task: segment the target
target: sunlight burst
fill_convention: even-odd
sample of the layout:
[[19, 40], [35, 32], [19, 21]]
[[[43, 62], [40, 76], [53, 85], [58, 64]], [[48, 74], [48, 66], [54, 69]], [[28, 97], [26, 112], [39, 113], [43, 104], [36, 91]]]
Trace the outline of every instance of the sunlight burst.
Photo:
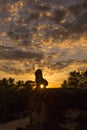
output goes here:
[[44, 87], [43, 83], [42, 85], [41, 83], [40, 88], [43, 89]]

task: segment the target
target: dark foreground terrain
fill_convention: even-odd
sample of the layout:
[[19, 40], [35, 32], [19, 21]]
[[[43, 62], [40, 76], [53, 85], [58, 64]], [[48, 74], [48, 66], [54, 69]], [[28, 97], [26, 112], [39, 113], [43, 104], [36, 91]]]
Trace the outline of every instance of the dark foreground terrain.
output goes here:
[[60, 130], [87, 130], [87, 89], [73, 89], [69, 88], [71, 89], [48, 89], [48, 93], [50, 93], [50, 99], [48, 104], [50, 105], [48, 105], [49, 113], [50, 113], [48, 117], [49, 118], [48, 121], [49, 122], [48, 125], [49, 129], [55, 130], [53, 129]]
[[[36, 101], [40, 100], [41, 103], [44, 102], [44, 104], [45, 105], [40, 108], [41, 109], [38, 113], [38, 109], [37, 111], [36, 108], [34, 112], [36, 112], [35, 118], [38, 118], [35, 120], [39, 120], [39, 118], [40, 117], [40, 120], [42, 120], [43, 123], [42, 123], [42, 127], [38, 128], [41, 130], [43, 129], [44, 130], [87, 130], [87, 89], [61, 89], [63, 88], [59, 89], [55, 88], [56, 89], [50, 89], [42, 90], [39, 92], [35, 91], [30, 95], [36, 95], [35, 98]], [[17, 130], [35, 130], [37, 129], [31, 126], [30, 128], [30, 124], [27, 124], [27, 127], [23, 128], [17, 128]], [[46, 109], [44, 116], [45, 116], [45, 122], [43, 121], [43, 116], [41, 114], [42, 111], [41, 110], [45, 108], [44, 106], [46, 106]], [[42, 117], [41, 117], [39, 116], [40, 114]], [[35, 105], [34, 108], [36, 107]]]

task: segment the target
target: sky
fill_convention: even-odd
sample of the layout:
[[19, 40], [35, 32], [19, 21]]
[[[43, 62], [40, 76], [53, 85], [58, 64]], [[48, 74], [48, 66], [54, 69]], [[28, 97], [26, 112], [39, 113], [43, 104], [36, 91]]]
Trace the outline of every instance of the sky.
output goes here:
[[8, 78], [12, 77], [17, 80], [35, 80], [35, 78], [34, 74], [37, 69], [42, 69], [44, 77], [45, 78], [47, 79], [49, 83], [48, 87], [60, 87], [63, 80], [67, 79], [69, 72], [73, 71], [74, 70], [79, 71], [83, 71], [87, 70], [87, 0], [32, 0], [0, 0], [0, 79], [4, 77]]

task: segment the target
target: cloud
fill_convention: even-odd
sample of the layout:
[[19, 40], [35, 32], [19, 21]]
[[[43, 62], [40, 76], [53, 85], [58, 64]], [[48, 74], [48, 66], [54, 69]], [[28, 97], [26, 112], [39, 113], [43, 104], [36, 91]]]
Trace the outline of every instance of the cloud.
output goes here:
[[[85, 30], [85, 27], [86, 27], [87, 30], [87, 11], [84, 12], [84, 13], [81, 14], [81, 15], [79, 15], [79, 17], [77, 18], [78, 24], [82, 27], [84, 27]], [[86, 26], [84, 27], [84, 26]]]
[[37, 5], [36, 3], [32, 9], [31, 7], [29, 20], [35, 19], [38, 20], [41, 18], [49, 18], [50, 16], [50, 14], [51, 6], [45, 3], [38, 3]]
[[[42, 59], [43, 58], [43, 54], [40, 53], [30, 52], [29, 51], [27, 52], [24, 51], [11, 48], [7, 48], [9, 49], [4, 49], [0, 50], [0, 59], [4, 60], [2, 59], [9, 60], [16, 60], [29, 59], [33, 59], [37, 61]], [[4, 48], [6, 48], [5, 46]]]
[[87, 9], [87, 0], [83, 0], [83, 5], [84, 9]]
[[3, 65], [3, 63], [0, 67], [0, 71], [2, 71], [8, 74], [13, 74], [17, 75], [25, 73], [23, 72], [25, 71], [20, 68], [17, 68], [17, 66], [12, 66], [10, 65], [9, 67], [9, 62], [6, 62], [8, 63]]
[[76, 16], [80, 14], [83, 9], [83, 7], [81, 3], [79, 3], [75, 5], [72, 5], [68, 8], [70, 12]]
[[36, 1], [34, 0], [24, 0], [26, 1], [20, 0], [5, 0], [1, 0], [0, 3], [1, 4], [0, 9], [0, 24], [1, 22], [0, 29], [0, 70], [7, 73], [16, 75], [21, 74], [28, 74], [33, 71], [34, 72], [38, 68], [40, 68], [46, 72], [49, 76], [49, 78], [51, 74], [53, 79], [53, 73], [57, 77], [56, 79], [58, 83], [58, 79], [57, 75], [62, 73], [61, 78], [69, 71], [71, 71], [74, 69], [78, 69], [83, 67], [86, 69], [87, 64], [82, 62], [84, 61], [83, 60], [87, 61], [86, 54], [87, 56], [87, 47], [86, 49], [87, 43], [86, 35], [87, 31], [87, 19], [86, 0], [72, 0], [74, 1], [69, 0], [63, 1], [65, 0], [54, 0], [56, 1], [51, 0], [47, 1], [41, 0]]
[[82, 33], [84, 32], [87, 31], [87, 23], [86, 25], [87, 21], [87, 12], [85, 12], [83, 13], [77, 17], [77, 22], [75, 25], [74, 24], [72, 29], [74, 30], [71, 32]]
[[26, 28], [28, 27], [18, 25], [17, 27], [15, 24], [12, 24], [9, 29], [7, 33], [7, 34], [12, 40], [16, 40], [17, 43], [18, 41], [19, 45], [21, 42], [22, 46], [27, 46], [31, 45], [32, 39], [32, 35], [29, 29]]
[[8, 50], [12, 49], [12, 47], [0, 45], [0, 51], [2, 50], [5, 51], [3, 50]]
[[[37, 63], [39, 65], [40, 61], [38, 58], [38, 61], [33, 58], [34, 59], [15, 59], [17, 60], [13, 59], [0, 59], [0, 72], [4, 72], [8, 74], [17, 75], [21, 75], [22, 77], [25, 73], [26, 76], [26, 74], [30, 74], [32, 71], [34, 73], [36, 68], [35, 67]], [[37, 66], [39, 67], [41, 66]]]
[[67, 60], [63, 61], [59, 62], [59, 61], [55, 63], [52, 67], [52, 69], [55, 69], [59, 71], [64, 71], [62, 70], [66, 68], [71, 64], [78, 62], [77, 61], [73, 59], [69, 59], [66, 61]]
[[62, 73], [68, 71], [68, 73], [74, 70], [83, 71], [85, 71], [87, 69], [86, 65], [87, 67], [87, 61], [82, 60], [84, 61], [82, 61], [73, 59], [69, 59], [69, 60], [66, 61], [65, 59], [65, 61], [57, 62], [49, 68], [51, 69], [51, 70], [57, 73]]
[[57, 9], [56, 9], [53, 14], [52, 19], [55, 23], [60, 23], [61, 21], [62, 20], [63, 20], [66, 13], [66, 10], [64, 9], [59, 9], [61, 8]]
[[87, 12], [86, 11], [84, 12], [83, 13], [78, 15], [75, 20], [71, 23], [66, 22], [63, 24], [62, 24], [64, 27], [65, 28], [60, 31], [60, 35], [62, 35], [61, 40], [65, 40], [68, 39], [74, 42], [75, 40], [79, 40], [82, 35], [84, 38], [85, 33], [86, 35], [87, 29], [87, 23], [86, 25], [87, 21]]
[[[21, 46], [31, 46], [37, 42], [39, 43], [41, 42], [42, 44], [41, 40], [42, 38], [45, 42], [48, 38], [48, 40], [52, 38], [54, 42], [55, 41], [61, 41], [68, 39], [72, 41], [73, 40], [77, 40], [80, 38], [80, 34], [84, 33], [86, 29], [84, 26], [85, 23], [81, 23], [81, 20], [79, 20], [81, 16], [82, 4], [81, 2], [77, 2], [76, 4], [71, 5], [67, 7], [61, 6], [61, 4], [58, 5], [60, 6], [53, 4], [55, 5], [53, 9], [51, 5], [51, 4], [39, 2], [34, 2], [33, 4], [30, 0], [29, 4], [30, 2], [29, 6], [27, 2], [28, 1], [26, 1], [22, 9], [21, 8], [18, 14], [18, 17], [16, 21], [14, 19], [10, 24], [9, 29], [7, 32], [7, 34], [10, 38], [15, 40], [20, 44], [21, 41]], [[47, 20], [50, 26], [49, 28], [43, 28], [41, 26], [44, 26], [46, 25], [46, 22]], [[71, 13], [68, 17], [68, 11], [72, 12]], [[38, 25], [41, 25], [40, 27], [38, 30]], [[72, 15], [75, 14], [75, 16]], [[83, 18], [84, 20], [84, 15]], [[85, 17], [85, 19], [84, 22], [86, 19]], [[61, 1], [60, 3], [62, 3]], [[55, 24], [55, 28], [54, 26]], [[78, 32], [78, 36], [77, 34]], [[37, 37], [36, 35], [37, 33]], [[33, 6], [30, 6], [31, 5]], [[72, 20], [73, 19], [75, 20]]]
[[[62, 0], [59, 5], [55, 4], [56, 2], [55, 0], [54, 5], [54, 7], [52, 7], [51, 2], [52, 2], [51, 0], [49, 5], [48, 2], [35, 2], [29, 1], [29, 5], [28, 6], [28, 1], [25, 1], [25, 3], [19, 1], [15, 1], [14, 5], [15, 7], [22, 4], [22, 8], [16, 9], [18, 9], [18, 13], [14, 17], [10, 23], [7, 33], [7, 34], [11, 39], [16, 40], [17, 43], [21, 44], [21, 46], [26, 46], [24, 47], [30, 46], [34, 46], [37, 41], [39, 43], [40, 43], [42, 38], [44, 41], [52, 39], [57, 42], [60, 41], [66, 40], [68, 39], [72, 41], [73, 40], [77, 40], [80, 38], [80, 34], [84, 34], [84, 33], [86, 30], [86, 12], [85, 15], [81, 14], [81, 10], [83, 10], [83, 3], [85, 3], [86, 1], [84, 0], [82, 4], [82, 2], [79, 1], [75, 4], [71, 5], [67, 7], [64, 7], [64, 3]], [[41, 27], [43, 24], [43, 26], [46, 25], [47, 20], [50, 26], [48, 29], [47, 26], [44, 28]], [[68, 17], [68, 11], [72, 12], [71, 13]], [[38, 25], [42, 25], [39, 27], [41, 28], [38, 29]], [[13, 5], [13, 3], [9, 4], [12, 5]], [[75, 16], [72, 15], [75, 14]], [[76, 2], [75, 0], [74, 3]], [[83, 22], [82, 20], [83, 18]], [[55, 28], [54, 26], [55, 24]], [[78, 36], [77, 34], [78, 32]], [[36, 35], [37, 33], [37, 37]], [[37, 44], [39, 45], [41, 44]], [[72, 20], [73, 19], [75, 20]], [[33, 44], [34, 42], [34, 45]]]
[[47, 11], [51, 9], [51, 6], [47, 4], [43, 3], [44, 4], [40, 4], [36, 5], [36, 10], [43, 11]]

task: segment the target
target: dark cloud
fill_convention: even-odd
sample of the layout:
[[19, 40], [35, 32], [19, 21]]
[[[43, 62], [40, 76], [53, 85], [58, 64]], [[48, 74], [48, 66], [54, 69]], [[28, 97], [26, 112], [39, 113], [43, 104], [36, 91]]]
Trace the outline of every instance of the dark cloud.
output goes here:
[[30, 13], [30, 15], [28, 19], [28, 21], [29, 21], [33, 19], [37, 20], [37, 18], [38, 20], [40, 16], [40, 12], [36, 10], [33, 11], [33, 9]]
[[32, 40], [32, 35], [29, 29], [26, 28], [28, 27], [18, 25], [17, 27], [15, 24], [12, 24], [9, 29], [7, 33], [7, 34], [11, 39], [16, 40], [17, 40], [17, 42], [20, 40], [23, 46], [29, 46], [31, 44]]
[[73, 24], [73, 28], [71, 28], [72, 30], [72, 32], [76, 33], [74, 32], [79, 33], [81, 33], [87, 31], [87, 12], [85, 12], [83, 13], [77, 17], [77, 23], [75, 24]]
[[8, 33], [7, 31], [8, 36], [14, 39], [20, 39], [29, 38], [30, 37], [30, 33], [28, 29], [24, 26], [19, 26], [21, 25], [15, 26], [17, 25], [13, 24], [10, 26]]
[[1, 0], [2, 2], [7, 4], [9, 2], [11, 4], [21, 1], [19, 0], [13, 0], [15, 1], [11, 0]]
[[53, 14], [52, 19], [55, 23], [60, 23], [61, 20], [63, 20], [66, 13], [66, 10], [64, 9], [56, 9]]
[[67, 60], [63, 61], [59, 62], [60, 61], [56, 62], [53, 66], [52, 64], [52, 69], [55, 69], [59, 71], [64, 71], [62, 70], [68, 67], [68, 66], [73, 64], [74, 62], [76, 64], [80, 62], [83, 63], [84, 63], [84, 61], [80, 61], [73, 59], [69, 59], [66, 61]]
[[51, 9], [51, 6], [47, 4], [40, 4], [36, 6], [36, 9], [40, 11], [47, 11]]
[[55, 40], [61, 40], [64, 35], [65, 33], [66, 35], [65, 29], [61, 28], [57, 29], [52, 30], [51, 34], [51, 38], [52, 36], [53, 40], [57, 41]]
[[83, 26], [83, 25], [87, 25], [87, 11], [85, 12], [80, 15], [79, 15], [78, 19], [77, 19], [79, 24]]
[[[56, 38], [54, 39], [60, 38], [60, 33], [60, 29], [59, 32], [54, 28], [54, 31], [51, 32], [50, 27], [48, 31], [45, 27], [45, 30], [44, 30], [40, 28], [38, 32], [37, 26], [38, 28], [38, 24], [40, 25], [42, 18], [45, 23], [45, 18], [48, 18], [50, 22], [53, 21], [54, 23], [55, 25], [55, 23], [59, 24], [64, 18], [66, 14], [66, 10], [63, 8], [59, 8], [55, 10], [54, 8], [54, 11], [50, 12], [51, 10], [51, 6], [48, 4], [43, 4], [39, 2], [36, 3], [34, 3], [31, 7], [29, 4], [29, 10], [28, 8], [28, 4], [25, 4], [22, 10], [19, 11], [19, 16], [16, 21], [14, 20], [10, 23], [9, 28], [7, 32], [7, 34], [11, 39], [15, 40], [20, 44], [19, 40], [21, 41], [21, 45], [24, 46], [32, 46], [32, 41], [37, 40], [38, 42], [39, 38], [39, 34], [42, 33], [39, 31], [43, 31], [44, 33], [42, 34], [45, 40], [46, 37], [48, 40], [47, 36], [49, 35], [49, 39], [50, 38], [50, 36]], [[37, 38], [33, 40], [33, 34], [38, 34], [38, 40]], [[58, 32], [59, 36], [58, 38], [57, 34]], [[50, 13], [50, 15], [49, 15], [46, 13]], [[45, 24], [46, 23], [42, 24], [45, 25]], [[35, 23], [34, 25], [32, 24]], [[31, 25], [32, 27], [29, 26]], [[48, 32], [48, 35], [47, 34]]]
[[83, 5], [84, 9], [87, 9], [87, 0], [83, 0]]
[[45, 31], [44, 37], [45, 37], [44, 41], [49, 41], [50, 37], [53, 41], [53, 42], [57, 41], [61, 41], [66, 40], [68, 39], [72, 41], [79, 40], [81, 36], [85, 36], [85, 35], [87, 31], [87, 13], [86, 11], [82, 13], [76, 17], [76, 18], [72, 23], [70, 22], [65, 21], [65, 22], [59, 25], [62, 25], [57, 28], [50, 26], [50, 28], [46, 30]]
[[44, 56], [40, 53], [30, 52], [26, 52], [19, 50], [15, 50], [11, 49], [9, 50], [0, 50], [0, 59], [11, 60], [18, 60], [29, 59], [33, 59], [37, 61], [37, 60], [41, 60], [43, 57]]
[[20, 69], [19, 67], [17, 68], [18, 67], [13, 65], [12, 67], [9, 60], [8, 62], [5, 63], [0, 66], [0, 70], [8, 74], [16, 74], [17, 75], [25, 73], [24, 72], [21, 67]]
[[8, 17], [9, 15], [9, 13], [5, 10], [3, 8], [1, 12], [0, 10], [0, 21], [2, 19], [3, 21], [3, 19]]
[[7, 12], [6, 4], [0, 3], [0, 22], [2, 19], [3, 21], [5, 17], [5, 20], [8, 16], [9, 18], [9, 14], [10, 15], [8, 11]]
[[82, 4], [78, 3], [79, 4], [73, 5], [68, 8], [70, 12], [76, 16], [80, 14], [82, 10], [83, 9]]
[[80, 34], [85, 33], [83, 32], [87, 32], [87, 12], [85, 12], [85, 13], [79, 16], [77, 20], [77, 23], [73, 26], [74, 27], [70, 29], [72, 29], [71, 33]]
[[57, 69], [59, 72], [59, 70], [63, 70], [64, 68], [68, 66], [68, 63], [64, 62], [66, 63], [60, 62], [58, 62], [52, 66], [53, 69]]
[[38, 19], [42, 18], [46, 17], [46, 12], [48, 12], [51, 8], [52, 7], [48, 4], [44, 4], [41, 2], [33, 2], [33, 5], [32, 2], [28, 1], [27, 1], [23, 8], [24, 9], [19, 12], [19, 14], [22, 21], [22, 17], [24, 22], [25, 20], [26, 24], [28, 21], [28, 23], [33, 20], [40, 20]]
[[51, 6], [47, 4], [37, 3], [39, 4], [34, 5], [34, 7], [32, 8], [30, 12], [30, 16], [29, 20], [36, 19], [36, 20], [42, 18], [49, 18], [46, 13], [50, 11], [51, 10]]
[[79, 13], [81, 13], [85, 10], [87, 9], [87, 0], [83, 0], [78, 3], [70, 6], [68, 7], [70, 8], [68, 8], [71, 13], [75, 15], [76, 16], [81, 14]]
[[72, 22], [74, 23], [70, 23], [66, 22], [63, 24], [62, 24], [64, 28], [63, 29], [59, 29], [55, 32], [58, 34], [55, 34], [62, 37], [59, 39], [63, 40], [70, 39], [72, 41], [73, 40], [74, 42], [76, 38], [78, 41], [82, 34], [84, 37], [84, 35], [87, 31], [87, 12], [86, 11], [83, 13], [78, 15], [74, 21]]
[[4, 51], [5, 50], [9, 50], [13, 48], [9, 46], [6, 46], [0, 45], [0, 50]]

